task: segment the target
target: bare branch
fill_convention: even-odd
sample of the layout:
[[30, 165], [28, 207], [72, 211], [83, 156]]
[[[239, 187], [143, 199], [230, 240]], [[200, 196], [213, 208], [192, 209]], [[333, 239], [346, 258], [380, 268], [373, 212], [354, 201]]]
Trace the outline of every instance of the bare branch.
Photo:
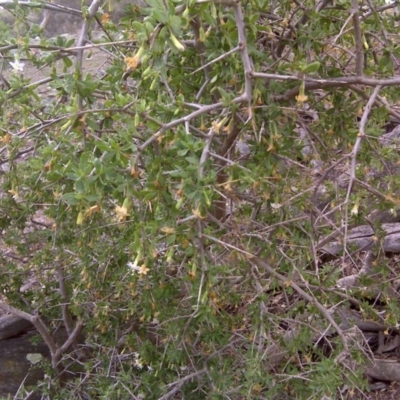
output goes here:
[[17, 1], [11, 0], [2, 0], [0, 3], [0, 7], [7, 9], [13, 9], [19, 6], [31, 8], [35, 8], [48, 10], [71, 14], [71, 15], [82, 16], [81, 10], [79, 10], [60, 5], [44, 2], [30, 2], [29, 0], [25, 1], [20, 0], [16, 2]]
[[0, 309], [10, 313], [26, 320], [32, 323], [37, 330], [48, 347], [51, 353], [52, 363], [53, 367], [56, 367], [58, 363], [60, 358], [58, 353], [58, 349], [57, 345], [54, 340], [51, 336], [47, 328], [41, 318], [37, 315], [34, 316], [21, 310], [19, 310], [7, 304], [0, 302]]
[[60, 357], [65, 351], [67, 351], [70, 346], [75, 343], [81, 331], [83, 326], [83, 322], [82, 320], [78, 320], [74, 329], [69, 335], [68, 339], [65, 342], [58, 350], [58, 353]]
[[236, 25], [238, 30], [239, 40], [238, 46], [240, 50], [241, 55], [244, 68], [245, 88], [244, 92], [244, 96], [249, 103], [250, 103], [252, 96], [251, 73], [253, 70], [253, 64], [248, 53], [248, 50], [246, 37], [244, 20], [241, 3], [237, 2], [232, 9], [234, 9]]
[[[370, 87], [383, 86], [381, 87], [390, 86], [396, 86], [400, 85], [400, 77], [396, 77], [387, 79], [376, 79], [363, 76], [346, 76], [338, 78], [324, 79], [318, 79], [307, 77], [303, 78], [299, 76], [291, 75], [267, 74], [253, 71], [252, 76], [256, 78], [279, 80], [285, 81], [286, 80], [305, 81], [305, 91], [335, 87], [346, 87], [351, 84], [357, 85], [355, 84], [370, 86]], [[277, 96], [274, 98], [278, 101], [286, 101], [291, 99], [298, 95], [299, 91], [298, 86], [288, 91], [283, 95]]]
[[356, 74], [359, 76], [363, 76], [364, 72], [363, 71], [364, 58], [363, 49], [363, 43], [361, 27], [360, 21], [359, 10], [358, 0], [352, 0], [352, 15], [354, 31], [355, 42], [356, 50], [355, 54], [356, 56]]
[[200, 370], [199, 370], [184, 377], [175, 382], [168, 384], [168, 388], [172, 387], [173, 388], [159, 399], [160, 400], [166, 400], [170, 398], [176, 394], [185, 383], [206, 373], [207, 369], [205, 368]]
[[206, 69], [215, 63], [222, 60], [228, 56], [240, 50], [240, 46], [238, 46], [230, 50], [218, 57], [203, 65], [191, 73], [191, 75], [192, 75], [203, 70], [204, 69]]

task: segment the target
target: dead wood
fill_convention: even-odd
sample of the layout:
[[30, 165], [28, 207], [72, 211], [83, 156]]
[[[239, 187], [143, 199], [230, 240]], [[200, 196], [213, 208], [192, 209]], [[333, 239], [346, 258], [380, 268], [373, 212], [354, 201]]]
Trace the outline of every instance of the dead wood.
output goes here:
[[0, 318], [0, 341], [10, 338], [14, 337], [24, 332], [34, 329], [33, 325], [28, 321], [19, 317], [12, 315], [8, 315]]
[[388, 359], [375, 359], [371, 365], [367, 366], [365, 371], [368, 376], [373, 379], [381, 381], [395, 381], [400, 382], [400, 362], [396, 360]]
[[389, 223], [385, 224], [382, 224], [382, 229], [385, 233], [383, 237], [379, 239], [371, 226], [367, 225], [359, 226], [348, 231], [348, 236], [344, 239], [333, 241], [322, 247], [322, 251], [328, 254], [336, 256], [343, 252], [345, 248], [349, 251], [367, 251], [380, 249], [385, 252], [397, 253], [400, 252], [400, 223]]

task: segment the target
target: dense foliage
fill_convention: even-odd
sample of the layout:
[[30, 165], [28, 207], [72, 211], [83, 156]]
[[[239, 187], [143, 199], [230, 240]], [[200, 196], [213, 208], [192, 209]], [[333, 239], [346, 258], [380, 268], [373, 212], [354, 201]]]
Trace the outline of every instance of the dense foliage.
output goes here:
[[[28, 13], [42, 2], [19, 5], [9, 1], [5, 7], [16, 16], [16, 26], [0, 25], [3, 66], [0, 121], [1, 165], [0, 225], [2, 230], [1, 285], [5, 298], [0, 308], [32, 320], [53, 354], [41, 392], [53, 399], [169, 399], [311, 398], [334, 397], [345, 387], [351, 391], [366, 390], [362, 367], [367, 355], [358, 336], [345, 333], [334, 313], [339, 304], [358, 304], [365, 313], [373, 312], [369, 303], [335, 287], [338, 278], [343, 278], [342, 264], [321, 258], [322, 239], [331, 232], [346, 233], [346, 228], [362, 222], [372, 209], [391, 209], [397, 204], [395, 166], [396, 148], [383, 146], [378, 139], [395, 108], [400, 80], [393, 77], [398, 69], [397, 19], [393, 5], [380, 1], [268, 1], [148, 0], [146, 9], [130, 4], [118, 24], [112, 22], [101, 1], [82, 7], [82, 30], [74, 37], [45, 38], [39, 25], [29, 23]], [[70, 342], [56, 345], [52, 333], [63, 325]], [[397, 303], [387, 300], [388, 320], [399, 320]], [[391, 268], [382, 258], [376, 275], [389, 277]], [[76, 375], [65, 382], [56, 375], [65, 368]], [[87, 57], [101, 54], [102, 62], [92, 69]], [[346, 250], [341, 260], [357, 268], [357, 263]], [[379, 224], [372, 224], [379, 240]], [[27, 76], [27, 67], [39, 72]]]

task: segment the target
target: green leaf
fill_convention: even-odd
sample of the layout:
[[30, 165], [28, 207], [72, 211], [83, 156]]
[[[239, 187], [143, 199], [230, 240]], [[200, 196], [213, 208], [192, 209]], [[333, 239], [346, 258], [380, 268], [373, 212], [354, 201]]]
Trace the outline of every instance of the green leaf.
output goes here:
[[187, 156], [189, 157], [185, 157], [185, 160], [189, 163], [194, 165], [198, 165], [199, 161], [200, 160], [196, 157], [192, 156]]
[[85, 190], [85, 185], [82, 179], [80, 179], [76, 181], [74, 186], [77, 193], [83, 193]]
[[319, 69], [321, 65], [319, 61], [315, 61], [315, 62], [309, 64], [305, 66], [302, 70], [303, 73], [316, 73]]
[[163, 24], [166, 24], [168, 21], [168, 14], [164, 11], [166, 10], [154, 9], [152, 10], [152, 14], [157, 21]]
[[68, 57], [63, 57], [62, 59], [65, 67], [68, 68], [70, 68], [73, 64], [70, 58]]
[[78, 197], [76, 193], [64, 193], [61, 198], [65, 201], [70, 205], [75, 205], [79, 204], [81, 200], [80, 197], [78, 200]]

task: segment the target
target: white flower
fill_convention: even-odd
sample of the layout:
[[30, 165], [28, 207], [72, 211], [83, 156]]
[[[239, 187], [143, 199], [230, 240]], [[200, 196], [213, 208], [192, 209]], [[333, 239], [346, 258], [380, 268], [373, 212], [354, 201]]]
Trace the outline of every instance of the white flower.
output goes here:
[[13, 68], [14, 72], [22, 72], [24, 68], [25, 65], [26, 64], [21, 62], [17, 59], [16, 58], [14, 62], [10, 62], [11, 67]]
[[132, 269], [132, 272], [136, 271], [140, 274], [138, 275], [147, 275], [147, 274], [150, 270], [151, 269], [147, 268], [146, 264], [141, 265], [140, 268], [137, 264], [138, 260], [137, 258], [134, 262], [135, 263], [129, 262], [128, 261], [127, 266]]
[[350, 213], [353, 216], [357, 216], [358, 214], [358, 204], [355, 204]]
[[133, 354], [135, 358], [134, 362], [134, 366], [138, 368], [138, 369], [142, 369], [143, 367], [143, 362], [140, 358], [140, 355], [136, 352], [133, 353]]
[[137, 265], [136, 260], [134, 263], [130, 262], [127, 263], [127, 266], [131, 269], [133, 270], [131, 271], [139, 271], [140, 269], [141, 268]]

